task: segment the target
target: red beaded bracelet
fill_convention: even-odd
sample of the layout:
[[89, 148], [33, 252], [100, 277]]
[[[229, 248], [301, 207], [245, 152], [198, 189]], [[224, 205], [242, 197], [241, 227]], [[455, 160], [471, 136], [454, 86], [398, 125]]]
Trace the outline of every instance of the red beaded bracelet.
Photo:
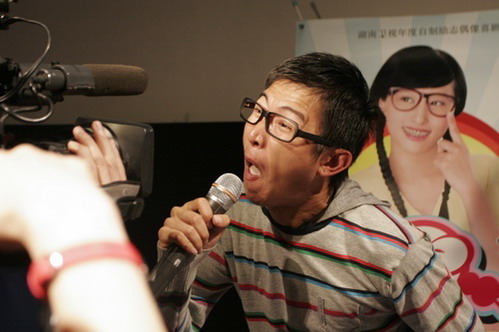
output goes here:
[[129, 260], [141, 267], [145, 267], [141, 254], [131, 242], [124, 243], [98, 242], [100, 243], [92, 243], [79, 246], [58, 252], [56, 251], [45, 257], [31, 262], [27, 276], [27, 283], [31, 292], [36, 298], [43, 299], [47, 297], [47, 288], [50, 281], [54, 279], [57, 273], [61, 270], [70, 266], [78, 263], [96, 259], [106, 259], [108, 258]]

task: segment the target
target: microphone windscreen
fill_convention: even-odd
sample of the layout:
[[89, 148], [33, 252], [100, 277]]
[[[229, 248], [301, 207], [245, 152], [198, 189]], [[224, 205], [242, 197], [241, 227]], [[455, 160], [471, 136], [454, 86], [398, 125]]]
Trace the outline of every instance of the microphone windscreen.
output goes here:
[[104, 64], [85, 64], [84, 66], [90, 70], [94, 79], [95, 87], [86, 95], [91, 96], [110, 96], [137, 95], [143, 93], [147, 87], [148, 79], [146, 72], [142, 68], [128, 65]]

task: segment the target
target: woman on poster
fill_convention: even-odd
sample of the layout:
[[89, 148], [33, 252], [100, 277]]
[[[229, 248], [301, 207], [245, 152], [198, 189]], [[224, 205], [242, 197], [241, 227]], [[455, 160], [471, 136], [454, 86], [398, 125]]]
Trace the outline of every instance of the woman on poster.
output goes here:
[[[352, 176], [364, 189], [382, 199], [390, 201], [393, 207], [424, 230], [433, 229], [429, 234], [436, 247], [440, 249], [449, 268], [459, 278], [464, 291], [474, 281], [486, 276], [469, 273], [477, 266], [481, 270], [493, 271], [492, 275], [494, 288], [486, 291], [495, 298], [499, 292], [497, 272], [499, 272], [498, 246], [499, 194], [499, 158], [495, 156], [470, 154], [461, 136], [455, 119], [464, 109], [467, 91], [464, 74], [455, 59], [447, 53], [427, 46], [411, 46], [398, 51], [387, 60], [376, 76], [371, 87], [371, 97], [378, 102], [382, 115], [375, 142], [380, 164], [364, 169]], [[479, 303], [486, 316], [492, 315], [492, 321], [497, 321], [496, 299], [475, 295], [475, 302]], [[388, 157], [384, 143], [385, 129], [390, 134], [391, 148]], [[433, 219], [420, 216], [438, 216]], [[477, 293], [470, 289], [468, 294]]]

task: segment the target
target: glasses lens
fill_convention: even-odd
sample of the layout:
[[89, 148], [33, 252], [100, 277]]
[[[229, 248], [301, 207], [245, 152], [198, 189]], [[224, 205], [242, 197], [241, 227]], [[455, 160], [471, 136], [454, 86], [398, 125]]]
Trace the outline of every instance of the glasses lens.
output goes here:
[[436, 115], [439, 116], [444, 116], [446, 115], [453, 110], [455, 101], [452, 97], [446, 95], [434, 94], [429, 96], [428, 97], [428, 104], [431, 112]]
[[412, 90], [404, 89], [400, 89], [395, 91], [394, 91], [392, 95], [394, 104], [397, 109], [404, 111], [411, 110], [417, 106], [420, 100], [421, 96], [418, 92]]
[[259, 121], [262, 111], [260, 107], [254, 102], [248, 99], [245, 99], [242, 104], [241, 106], [240, 113], [241, 117], [246, 121], [252, 124], [254, 124]]
[[288, 142], [292, 140], [295, 136], [298, 129], [297, 125], [292, 121], [280, 115], [271, 112], [269, 120], [268, 129], [270, 134], [279, 139], [283, 141]]

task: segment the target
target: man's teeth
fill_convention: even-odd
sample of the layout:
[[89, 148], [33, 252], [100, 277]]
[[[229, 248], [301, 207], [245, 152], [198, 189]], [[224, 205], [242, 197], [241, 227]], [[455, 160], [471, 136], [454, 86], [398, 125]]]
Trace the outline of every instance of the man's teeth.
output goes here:
[[413, 136], [417, 137], [421, 137], [426, 136], [430, 133], [428, 131], [416, 130], [417, 129], [404, 128], [406, 132]]
[[255, 175], [260, 175], [260, 171], [256, 166], [252, 165], [249, 168], [249, 170], [250, 174]]

